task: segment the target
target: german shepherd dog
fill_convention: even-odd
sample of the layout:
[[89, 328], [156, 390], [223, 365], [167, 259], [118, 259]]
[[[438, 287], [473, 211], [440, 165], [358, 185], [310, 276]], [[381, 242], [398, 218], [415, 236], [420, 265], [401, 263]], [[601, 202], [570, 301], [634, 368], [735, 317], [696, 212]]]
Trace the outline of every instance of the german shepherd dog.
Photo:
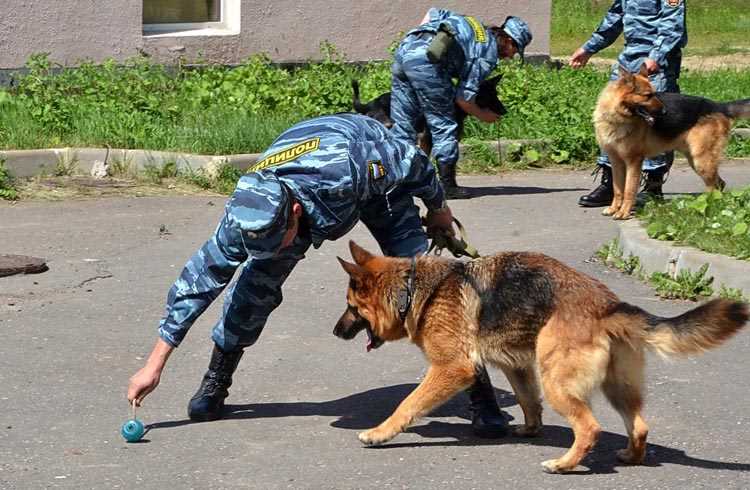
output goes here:
[[[390, 116], [391, 112], [391, 92], [386, 92], [366, 103], [360, 102], [359, 81], [352, 80], [353, 97], [352, 102], [354, 110], [359, 113], [374, 118], [390, 129], [395, 124]], [[484, 81], [480, 85], [475, 101], [479, 107], [490, 110], [501, 116], [506, 114], [507, 110], [498, 97], [497, 86], [501, 79], [501, 74]], [[428, 156], [432, 153], [432, 138], [425, 117], [422, 113], [417, 120], [415, 126], [417, 133], [417, 144]], [[463, 133], [465, 119], [467, 115], [458, 105], [454, 105], [455, 109], [455, 117], [458, 124], [458, 131], [457, 140], [461, 140]]]
[[353, 339], [362, 329], [368, 334], [367, 350], [407, 337], [422, 350], [430, 365], [424, 380], [381, 425], [359, 434], [359, 440], [368, 445], [382, 444], [474, 382], [475, 366], [492, 365], [504, 370], [524, 414], [525, 424], [514, 429], [517, 436], [535, 436], [542, 427], [541, 395], [536, 372], [538, 367], [545, 398], [572, 426], [576, 441], [563, 457], [541, 463], [546, 472], [560, 473], [572, 470], [593, 447], [601, 430], [588, 402], [591, 394], [598, 386], [623, 418], [629, 438], [628, 447], [618, 452], [619, 460], [636, 465], [644, 460], [648, 428], [641, 415], [645, 349], [651, 349], [665, 356], [693, 354], [718, 346], [738, 331], [748, 322], [748, 305], [716, 298], [675, 318], [661, 318], [620, 300], [604, 284], [540, 253], [506, 252], [469, 261], [431, 257], [410, 259], [375, 256], [350, 241], [354, 264], [338, 258], [350, 278], [346, 309], [332, 332], [342, 339]]
[[733, 120], [739, 118], [750, 118], [750, 99], [724, 103], [716, 102], [703, 98], [672, 93], [655, 92], [643, 67], [637, 75], [620, 68], [619, 79], [608, 84], [600, 94], [593, 117], [597, 140], [601, 148], [609, 155], [612, 166], [614, 197], [611, 205], [603, 211], [603, 215], [610, 215], [617, 219], [629, 219], [634, 206], [644, 158], [653, 157], [667, 151], [678, 150], [686, 156], [690, 165], [704, 181], [707, 191], [724, 188], [725, 183], [718, 174], [719, 162], [728, 141]]

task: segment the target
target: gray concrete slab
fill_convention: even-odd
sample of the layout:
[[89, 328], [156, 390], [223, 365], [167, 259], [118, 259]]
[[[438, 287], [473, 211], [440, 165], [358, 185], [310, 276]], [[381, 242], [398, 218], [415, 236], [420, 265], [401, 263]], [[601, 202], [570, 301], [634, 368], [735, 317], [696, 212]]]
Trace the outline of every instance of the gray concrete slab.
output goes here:
[[[222, 198], [200, 197], [120, 198], [48, 203], [38, 202], [0, 203], [0, 252], [46, 257], [50, 270], [41, 275], [0, 278], [0, 488], [413, 488], [577, 488], [749, 488], [750, 482], [750, 379], [747, 375], [750, 333], [744, 332], [720, 349], [698, 358], [668, 362], [649, 356], [646, 417], [651, 426], [647, 464], [636, 468], [617, 464], [613, 451], [625, 444], [624, 430], [618, 415], [598, 397], [594, 406], [605, 433], [578, 476], [544, 475], [538, 462], [560, 455], [573, 439], [566, 422], [546, 406], [544, 434], [538, 439], [477, 440], [470, 435], [466, 397], [460, 396], [381, 449], [363, 448], [356, 432], [379, 423], [422, 378], [426, 365], [417, 348], [402, 341], [367, 354], [362, 337], [348, 343], [331, 336], [332, 326], [343, 310], [346, 279], [334, 257], [347, 255], [345, 239], [311, 251], [284, 286], [285, 303], [273, 314], [259, 342], [243, 358], [229, 399], [231, 414], [226, 420], [200, 424], [186, 422], [185, 407], [206, 367], [210, 348], [209, 333], [222, 305], [218, 302], [199, 320], [168, 365], [159, 388], [149, 396], [138, 416], [152, 427], [141, 444], [126, 444], [117, 432], [129, 415], [125, 394], [128, 378], [140, 367], [153, 344], [166, 293], [187, 258], [210, 235], [222, 210]], [[649, 286], [588, 260], [598, 247], [618, 235], [616, 223], [574, 203], [593, 184], [587, 172], [538, 171], [496, 176], [461, 177], [460, 182], [474, 188], [475, 199], [452, 203], [479, 251], [534, 250], [545, 252], [605, 282], [624, 299], [659, 315], [679, 314], [695, 304], [657, 300]], [[669, 192], [700, 192], [700, 180], [686, 167], [675, 168], [665, 190]], [[522, 415], [501, 372], [491, 370], [501, 403], [518, 421]], [[733, 162], [721, 169], [731, 186], [750, 185], [750, 164]], [[371, 248], [375, 242], [359, 226], [349, 236]]]

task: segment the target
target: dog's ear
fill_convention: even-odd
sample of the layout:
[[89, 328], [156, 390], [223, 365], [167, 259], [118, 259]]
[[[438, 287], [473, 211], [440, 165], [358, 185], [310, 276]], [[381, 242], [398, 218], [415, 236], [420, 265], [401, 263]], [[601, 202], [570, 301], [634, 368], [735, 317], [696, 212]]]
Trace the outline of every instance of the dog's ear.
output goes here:
[[344, 270], [348, 273], [351, 278], [356, 280], [360, 278], [366, 272], [363, 268], [356, 264], [350, 263], [337, 256], [337, 259], [342, 266]]
[[362, 265], [366, 263], [374, 257], [371, 253], [366, 250], [358, 245], [352, 240], [349, 242], [349, 246], [352, 257], [357, 265]]
[[502, 79], [502, 74], [499, 74], [495, 76], [486, 80], [487, 83], [495, 86], [495, 88]]
[[618, 65], [618, 74], [619, 78], [626, 82], [631, 80], [632, 78], [632, 73], [626, 69], [621, 65]]

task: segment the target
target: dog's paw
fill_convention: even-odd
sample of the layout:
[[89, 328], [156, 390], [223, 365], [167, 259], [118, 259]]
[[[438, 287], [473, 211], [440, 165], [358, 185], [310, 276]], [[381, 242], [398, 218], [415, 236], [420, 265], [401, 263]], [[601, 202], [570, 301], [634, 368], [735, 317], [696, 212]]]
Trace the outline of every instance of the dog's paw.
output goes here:
[[560, 459], [554, 459], [552, 460], [548, 460], [541, 463], [544, 472], [552, 474], [561, 474], [569, 471], [573, 468], [567, 468], [563, 466]]
[[541, 426], [535, 426], [522, 425], [515, 427], [513, 431], [513, 435], [517, 437], [522, 437], [526, 438], [535, 437], [539, 435], [541, 431]]
[[602, 210], [601, 214], [605, 216], [610, 216], [616, 213], [617, 209], [610, 206]]
[[625, 213], [621, 211], [613, 215], [613, 219], [618, 220], [628, 220], [632, 218], [633, 218], [633, 214], [630, 212]]
[[625, 464], [638, 465], [642, 464], [645, 456], [645, 452], [639, 455], [635, 454], [632, 450], [628, 449], [621, 449], [616, 452], [617, 459]]
[[370, 446], [375, 446], [380, 445], [387, 442], [392, 439], [395, 435], [388, 434], [378, 428], [374, 428], [360, 433], [358, 435], [358, 439], [364, 444]]

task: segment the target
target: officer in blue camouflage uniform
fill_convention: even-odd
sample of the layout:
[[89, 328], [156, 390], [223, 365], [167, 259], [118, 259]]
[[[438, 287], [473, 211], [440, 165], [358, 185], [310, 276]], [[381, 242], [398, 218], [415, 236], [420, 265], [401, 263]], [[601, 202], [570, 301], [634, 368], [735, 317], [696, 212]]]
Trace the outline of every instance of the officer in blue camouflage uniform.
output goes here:
[[[473, 17], [460, 15], [445, 9], [430, 9], [419, 27], [409, 32], [397, 48], [392, 66], [391, 118], [394, 122], [393, 130], [398, 137], [411, 141], [416, 141], [415, 124], [419, 116], [424, 114], [433, 139], [433, 155], [438, 164], [441, 182], [448, 198], [466, 198], [469, 194], [456, 184], [456, 166], [459, 155], [455, 103], [466, 112], [488, 123], [496, 121], [499, 115], [474, 103], [480, 83], [490, 75], [497, 65], [499, 57], [510, 58], [517, 53], [523, 56], [524, 49], [533, 39], [526, 22], [517, 17], [508, 17], [501, 27], [486, 27]], [[430, 60], [428, 49], [440, 31], [447, 33], [454, 41], [440, 61]], [[458, 87], [453, 84], [453, 78], [458, 79]]]
[[[452, 216], [433, 167], [426, 155], [414, 145], [395, 137], [375, 119], [355, 114], [341, 114], [316, 118], [297, 124], [282, 134], [238, 183], [225, 208], [225, 212], [213, 235], [188, 262], [169, 292], [165, 314], [159, 325], [159, 339], [144, 367], [131, 378], [127, 398], [138, 403], [158, 385], [161, 373], [170, 354], [182, 341], [193, 323], [229, 283], [239, 267], [241, 272], [226, 296], [223, 313], [212, 333], [214, 347], [208, 369], [188, 408], [189, 418], [198, 421], [219, 419], [236, 368], [245, 348], [256, 342], [270, 314], [282, 301], [281, 286], [310, 246], [317, 248], [326, 240], [335, 240], [347, 233], [361, 219], [373, 234], [386, 255], [407, 257], [425, 253], [428, 243], [413, 196], [420, 197], [428, 209], [427, 225], [451, 230]], [[471, 388], [472, 404], [478, 412], [475, 429], [491, 432], [505, 429], [505, 421], [498, 408], [493, 389], [485, 372], [480, 374], [480, 380]]]
[[[618, 65], [633, 73], [637, 73], [644, 64], [650, 80], [656, 91], [679, 92], [678, 80], [681, 66], [682, 49], [687, 43], [687, 36], [685, 16], [685, 0], [615, 0], [601, 23], [588, 41], [571, 56], [570, 65], [574, 68], [584, 67], [592, 55], [609, 46], [624, 32], [625, 46], [611, 72], [610, 80], [616, 80], [619, 75]], [[587, 207], [609, 206], [613, 198], [613, 191], [610, 162], [606, 154], [602, 153], [597, 162], [602, 175], [601, 184], [590, 193], [579, 198], [579, 205]], [[662, 183], [672, 164], [675, 153], [670, 152], [644, 161], [643, 169], [646, 174], [645, 192], [654, 197], [662, 197]]]

